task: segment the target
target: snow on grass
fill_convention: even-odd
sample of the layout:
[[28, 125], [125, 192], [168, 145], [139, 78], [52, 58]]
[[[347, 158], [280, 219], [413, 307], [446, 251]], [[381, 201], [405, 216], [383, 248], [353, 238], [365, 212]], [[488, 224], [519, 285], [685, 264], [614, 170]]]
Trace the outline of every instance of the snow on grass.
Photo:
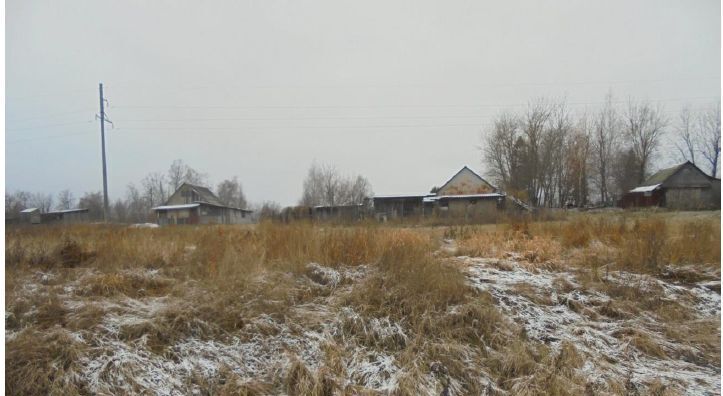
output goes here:
[[[581, 371], [593, 382], [604, 383], [606, 378], [629, 380], [633, 387], [640, 387], [658, 379], [684, 393], [696, 395], [720, 394], [720, 368], [707, 365], [687, 362], [682, 359], [660, 358], [648, 355], [634, 347], [628, 337], [615, 337], [626, 331], [640, 332], [666, 350], [680, 350], [692, 347], [675, 343], [666, 339], [658, 330], [660, 326], [652, 315], [643, 313], [628, 319], [613, 319], [580, 314], [580, 307], [593, 307], [609, 301], [609, 297], [602, 293], [581, 290], [572, 273], [537, 270], [532, 272], [516, 261], [465, 257], [457, 257], [465, 263], [470, 284], [477, 289], [487, 291], [492, 294], [501, 310], [523, 327], [528, 337], [556, 348], [564, 341], [572, 342], [585, 356], [586, 361]], [[611, 272], [609, 282], [626, 282], [631, 277], [644, 280], [640, 285], [650, 284], [661, 287], [666, 298], [682, 303], [693, 300], [689, 307], [700, 319], [720, 317], [720, 295], [704, 287], [675, 285], [644, 275]], [[520, 285], [533, 288], [533, 292], [548, 298], [551, 304], [542, 304], [535, 298], [518, 292]], [[560, 279], [568, 282], [574, 289], [566, 293], [555, 286], [555, 281]]]

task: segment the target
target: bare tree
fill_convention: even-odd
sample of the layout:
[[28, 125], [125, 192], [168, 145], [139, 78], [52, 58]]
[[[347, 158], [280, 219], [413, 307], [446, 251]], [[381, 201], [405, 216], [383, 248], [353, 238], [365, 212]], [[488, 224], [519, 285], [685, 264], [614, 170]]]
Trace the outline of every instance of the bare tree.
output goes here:
[[303, 190], [300, 205], [305, 206], [328, 205], [330, 206], [337, 205], [361, 204], [363, 199], [371, 195], [371, 185], [365, 177], [361, 176], [350, 177], [348, 178], [342, 177], [334, 166], [326, 164], [320, 165], [314, 162], [311, 166], [303, 183]]
[[104, 205], [103, 194], [100, 192], [86, 192], [79, 200], [78, 206], [81, 208], [89, 209], [89, 217], [93, 220], [99, 220], [103, 219], [104, 211]]
[[220, 200], [226, 205], [241, 208], [246, 208], [247, 204], [246, 198], [241, 185], [235, 175], [234, 178], [225, 180], [220, 183], [217, 188], [217, 194]]
[[679, 117], [679, 122], [676, 128], [676, 140], [675, 145], [679, 152], [682, 159], [695, 163], [696, 163], [695, 153], [698, 145], [694, 128], [694, 122], [690, 108], [687, 106], [681, 110]]
[[151, 203], [143, 197], [139, 190], [136, 188], [134, 184], [129, 184], [127, 187], [126, 193], [127, 219], [132, 222], [143, 222], [147, 220], [151, 210]]
[[517, 116], [508, 112], [503, 112], [496, 117], [493, 122], [493, 129], [484, 140], [481, 149], [484, 161], [487, 165], [489, 172], [500, 185], [506, 190], [510, 190], [515, 188], [512, 178], [516, 168], [519, 166], [515, 149], [516, 142], [519, 137], [519, 120]]
[[111, 207], [111, 216], [115, 221], [124, 223], [128, 221], [128, 203], [120, 198], [115, 201]]
[[198, 171], [185, 164], [181, 158], [173, 161], [167, 173], [169, 189], [175, 191], [183, 182], [196, 185], [205, 185], [208, 180], [207, 174]]
[[5, 195], [5, 211], [6, 217], [14, 217], [18, 215], [20, 211], [28, 208], [29, 206], [32, 194], [28, 192], [24, 191], [17, 191], [13, 193]]
[[708, 163], [710, 171], [710, 176], [717, 177], [720, 159], [721, 147], [721, 104], [719, 102], [701, 114], [698, 120], [698, 139], [700, 143], [700, 152], [703, 157]]
[[638, 103], [630, 99], [625, 115], [626, 131], [626, 137], [631, 150], [635, 157], [637, 176], [637, 182], [642, 183], [646, 178], [649, 166], [661, 139], [668, 121], [664, 116], [661, 108], [655, 108], [650, 104], [646, 102]]
[[281, 205], [274, 201], [264, 201], [260, 207], [257, 211], [259, 219], [263, 220], [268, 219], [279, 219], [282, 209]]
[[53, 198], [51, 194], [37, 193], [33, 193], [30, 198], [29, 205], [32, 207], [38, 208], [41, 212], [46, 213], [52, 209], [53, 205]]
[[158, 172], [154, 172], [147, 175], [141, 182], [144, 197], [148, 202], [150, 206], [155, 206], [163, 204], [168, 198], [166, 187], [166, 180], [164, 175]]
[[56, 209], [61, 210], [66, 210], [71, 209], [74, 207], [76, 199], [70, 190], [66, 189], [59, 193], [57, 198], [58, 202], [56, 208]]
[[595, 117], [593, 133], [591, 141], [592, 153], [593, 151], [592, 159], [596, 173], [595, 180], [599, 188], [600, 194], [600, 199], [603, 204], [610, 204], [609, 188], [611, 168], [612, 163], [619, 144], [620, 126], [620, 122], [618, 114], [613, 105], [613, 100], [612, 93], [608, 92], [606, 96], [605, 103]]

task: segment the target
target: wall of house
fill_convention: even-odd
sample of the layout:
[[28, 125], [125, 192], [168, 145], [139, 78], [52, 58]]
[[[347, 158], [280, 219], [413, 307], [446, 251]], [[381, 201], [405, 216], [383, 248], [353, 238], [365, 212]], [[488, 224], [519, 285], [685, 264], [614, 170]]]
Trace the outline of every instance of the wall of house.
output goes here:
[[437, 195], [454, 195], [475, 194], [490, 193], [494, 192], [494, 187], [482, 180], [471, 171], [467, 169], [464, 169], [457, 174], [441, 189], [437, 193]]
[[711, 179], [712, 189], [712, 207], [718, 209], [722, 208], [721, 207], [721, 199], [720, 180], [716, 179], [712, 180]]
[[496, 218], [499, 214], [499, 205], [496, 199], [473, 200], [471, 199], [456, 199], [443, 202], [439, 202], [437, 206], [434, 210], [434, 214], [439, 217], [472, 220], [490, 220]]
[[697, 187], [711, 186], [711, 179], [706, 175], [702, 173], [694, 167], [690, 165], [687, 165], [663, 182], [663, 187], [670, 188]]
[[159, 225], [180, 224], [196, 224], [199, 222], [199, 218], [197, 215], [197, 208], [191, 208], [187, 209], [170, 210], [162, 211], [157, 212], [158, 223]]
[[692, 210], [711, 209], [715, 207], [713, 190], [710, 186], [703, 188], [694, 187], [690, 188], [667, 188], [665, 194], [665, 207], [669, 209], [682, 210]]
[[395, 199], [374, 199], [374, 211], [377, 216], [385, 216], [388, 218], [392, 218], [416, 216], [421, 216], [423, 211], [422, 197], [413, 199], [409, 198], [405, 199], [401, 198]]
[[202, 205], [200, 208], [200, 213], [199, 222], [202, 224], [246, 224], [251, 223], [251, 218], [250, 213], [245, 213], [242, 211], [224, 207], [218, 207], [206, 205]]
[[166, 205], [176, 205], [189, 204], [198, 201], [200, 198], [192, 189], [189, 185], [182, 185], [169, 197], [165, 204]]

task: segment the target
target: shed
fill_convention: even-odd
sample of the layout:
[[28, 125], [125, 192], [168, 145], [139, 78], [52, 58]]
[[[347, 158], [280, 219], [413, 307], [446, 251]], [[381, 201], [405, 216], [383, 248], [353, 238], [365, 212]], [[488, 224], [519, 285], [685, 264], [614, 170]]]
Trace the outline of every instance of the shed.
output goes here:
[[30, 224], [41, 224], [41, 211], [37, 208], [28, 208], [20, 211], [20, 222]]
[[80, 223], [89, 221], [89, 209], [85, 208], [79, 208], [75, 209], [71, 209], [47, 212], [42, 214], [41, 217], [42, 223], [49, 223], [47, 224], [56, 223], [69, 224]]
[[668, 168], [660, 170], [647, 179], [643, 184], [631, 190], [622, 197], [618, 204], [622, 208], [643, 207], [662, 207], [677, 210], [687, 210], [720, 209], [720, 179], [715, 178], [708, 175], [691, 162], [687, 162]]

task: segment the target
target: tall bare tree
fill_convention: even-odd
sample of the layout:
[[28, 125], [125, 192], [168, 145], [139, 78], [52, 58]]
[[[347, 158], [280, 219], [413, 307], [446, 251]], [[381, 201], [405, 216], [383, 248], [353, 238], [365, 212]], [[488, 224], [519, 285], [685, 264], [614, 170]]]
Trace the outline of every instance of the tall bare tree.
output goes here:
[[207, 174], [198, 171], [189, 166], [181, 159], [177, 159], [172, 162], [167, 174], [169, 189], [174, 191], [184, 182], [196, 185], [203, 185], [207, 183], [208, 178]]
[[720, 163], [721, 143], [721, 105], [719, 101], [716, 105], [712, 106], [701, 114], [698, 120], [698, 138], [700, 142], [700, 153], [707, 162], [710, 176], [715, 177], [717, 176]]
[[503, 112], [494, 118], [492, 131], [483, 139], [483, 143], [480, 149], [489, 172], [497, 182], [502, 187], [506, 190], [514, 190], [518, 188], [512, 179], [515, 171], [519, 166], [515, 148], [516, 143], [519, 136], [519, 120], [517, 116], [508, 112]]
[[168, 191], [166, 188], [166, 178], [162, 173], [156, 172], [151, 172], [141, 182], [144, 197], [151, 206], [155, 206], [163, 204], [168, 198]]
[[642, 183], [647, 176], [651, 162], [656, 151], [668, 122], [660, 107], [653, 107], [650, 103], [644, 102], [636, 102], [630, 99], [628, 105], [625, 115], [626, 133], [626, 137], [635, 159], [637, 174], [637, 182]]
[[600, 199], [603, 204], [611, 203], [609, 187], [611, 175], [611, 166], [619, 144], [620, 136], [620, 118], [613, 104], [613, 97], [610, 91], [606, 96], [604, 105], [595, 116], [593, 133], [591, 141], [592, 153], [592, 159], [596, 173], [595, 181], [598, 186], [600, 195]]
[[676, 135], [676, 140], [674, 143], [679, 152], [681, 159], [696, 163], [696, 159], [695, 154], [698, 148], [697, 136], [695, 132], [695, 124], [690, 107], [686, 106], [681, 111], [679, 115], [679, 122], [675, 129]]

